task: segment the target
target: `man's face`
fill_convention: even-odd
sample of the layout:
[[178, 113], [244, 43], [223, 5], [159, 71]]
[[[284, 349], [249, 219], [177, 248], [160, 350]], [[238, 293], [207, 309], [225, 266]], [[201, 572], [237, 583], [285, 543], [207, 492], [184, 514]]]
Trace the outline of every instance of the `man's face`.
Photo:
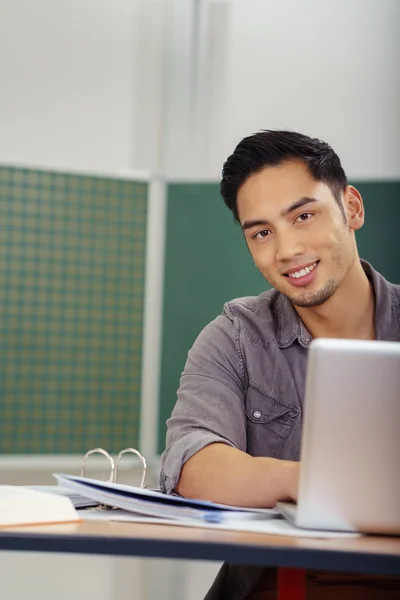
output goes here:
[[[362, 201], [356, 189], [347, 187], [343, 195], [344, 213], [340, 208], [328, 185], [314, 180], [305, 163], [299, 160], [290, 160], [277, 167], [268, 167], [252, 176], [240, 187], [237, 198], [239, 218], [250, 251], [256, 265], [270, 284], [284, 294], [298, 307], [313, 307], [324, 303], [334, 294], [353, 263], [356, 255], [355, 239], [353, 230], [361, 227], [363, 219]], [[355, 220], [352, 213], [357, 213]]]

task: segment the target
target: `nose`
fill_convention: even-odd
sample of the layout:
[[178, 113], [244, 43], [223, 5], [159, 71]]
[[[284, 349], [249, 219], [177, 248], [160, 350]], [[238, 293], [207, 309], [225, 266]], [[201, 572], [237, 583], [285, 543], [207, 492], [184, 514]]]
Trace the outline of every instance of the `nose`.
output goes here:
[[286, 229], [283, 231], [275, 231], [276, 257], [277, 262], [287, 263], [293, 261], [293, 259], [305, 254], [306, 252], [306, 247], [304, 243], [297, 232], [293, 231], [293, 229]]

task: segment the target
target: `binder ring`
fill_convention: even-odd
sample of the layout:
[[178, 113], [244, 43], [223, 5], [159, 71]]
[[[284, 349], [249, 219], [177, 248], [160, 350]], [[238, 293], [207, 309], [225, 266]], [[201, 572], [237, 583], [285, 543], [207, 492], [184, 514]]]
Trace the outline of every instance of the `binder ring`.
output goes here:
[[90, 455], [97, 453], [101, 454], [106, 457], [107, 457], [110, 463], [110, 475], [108, 481], [110, 483], [116, 483], [116, 466], [114, 460], [110, 454], [105, 450], [101, 448], [95, 448], [87, 451], [83, 458], [81, 468], [81, 477], [85, 477], [86, 466], [87, 460]]
[[141, 479], [140, 488], [143, 488], [145, 479], [146, 471], [147, 467], [145, 458], [141, 455], [139, 451], [133, 448], [127, 448], [121, 451], [120, 451], [117, 457], [115, 464], [115, 481], [118, 481], [118, 466], [119, 462], [123, 455], [127, 453], [131, 453], [137, 455], [140, 459], [142, 463], [143, 470], [142, 471], [142, 477]]

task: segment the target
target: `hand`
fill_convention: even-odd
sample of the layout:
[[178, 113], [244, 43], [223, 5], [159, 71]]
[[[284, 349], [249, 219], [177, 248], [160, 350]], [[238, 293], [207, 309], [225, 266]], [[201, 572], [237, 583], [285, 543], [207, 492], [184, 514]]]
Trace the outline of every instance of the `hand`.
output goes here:
[[294, 461], [284, 460], [266, 457], [257, 457], [253, 460], [260, 462], [263, 466], [265, 473], [263, 480], [263, 487], [267, 495], [266, 507], [275, 506], [277, 501], [297, 501], [299, 488], [300, 462]]
[[300, 467], [300, 462], [290, 461], [285, 461], [286, 465], [287, 473], [287, 492], [290, 500], [297, 502], [299, 489]]
[[276, 496], [276, 501], [292, 501], [297, 502], [299, 487], [300, 466], [300, 462], [294, 461], [272, 459], [274, 462], [276, 470], [275, 484]]

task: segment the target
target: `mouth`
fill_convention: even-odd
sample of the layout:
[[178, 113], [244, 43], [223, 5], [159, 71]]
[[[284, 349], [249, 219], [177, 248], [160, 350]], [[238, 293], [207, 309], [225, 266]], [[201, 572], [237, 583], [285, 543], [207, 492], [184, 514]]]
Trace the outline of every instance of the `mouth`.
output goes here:
[[320, 261], [316, 261], [316, 262], [303, 265], [297, 268], [297, 270], [292, 269], [282, 275], [295, 287], [299, 287], [306, 286], [313, 282], [316, 276], [316, 272]]

